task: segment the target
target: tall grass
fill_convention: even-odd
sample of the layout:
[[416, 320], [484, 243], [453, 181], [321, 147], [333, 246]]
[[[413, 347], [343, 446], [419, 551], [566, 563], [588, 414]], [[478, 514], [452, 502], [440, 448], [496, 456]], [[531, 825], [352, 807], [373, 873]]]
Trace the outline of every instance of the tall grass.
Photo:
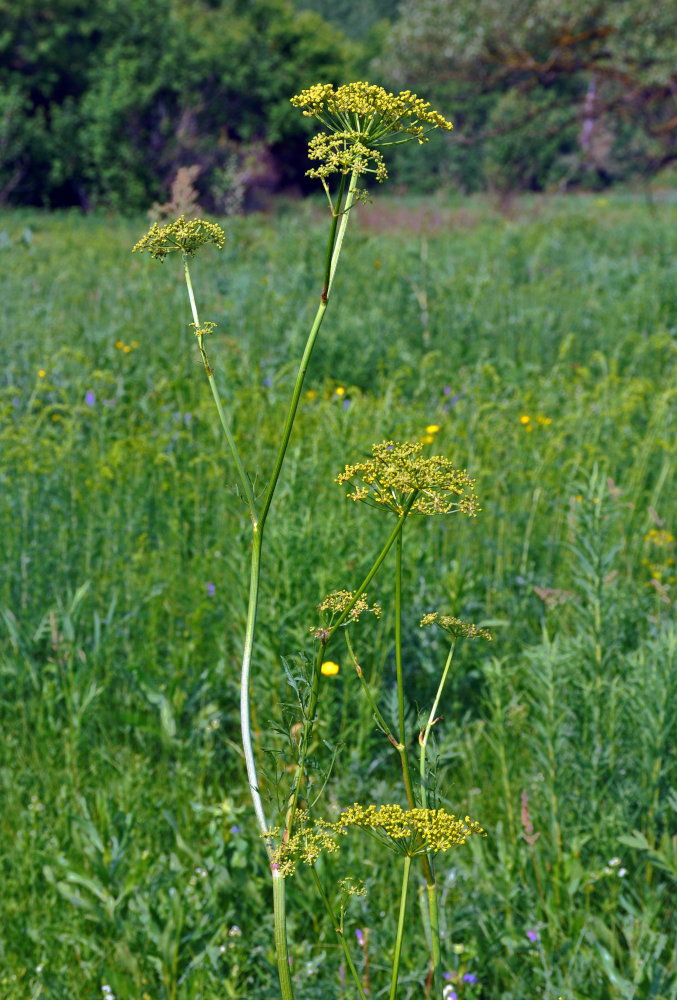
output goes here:
[[[439, 794], [480, 820], [490, 836], [446, 873], [444, 921], [458, 997], [675, 997], [676, 774], [671, 746], [677, 727], [675, 668], [675, 207], [655, 212], [633, 200], [584, 198], [522, 204], [511, 219], [495, 214], [486, 203], [442, 204], [426, 220], [412, 203], [356, 215], [336, 311], [327, 318], [271, 521], [258, 652], [260, 676], [254, 724], [269, 753], [263, 794], [275, 800], [278, 770], [289, 766], [267, 723], [289, 697], [279, 659], [303, 649], [318, 600], [331, 589], [352, 586], [385, 528], [347, 507], [333, 480], [348, 456], [367, 452], [372, 440], [423, 436], [428, 423], [440, 425], [436, 446], [475, 477], [484, 510], [476, 522], [420, 525], [408, 534], [410, 621], [405, 622], [405, 666], [425, 707], [438, 687], [439, 640], [417, 628], [420, 615], [443, 603], [468, 618], [494, 621], [491, 652], [460, 646], [435, 735]], [[242, 503], [220, 452], [177, 271], [149, 269], [128, 254], [141, 226], [136, 221], [20, 213], [0, 216], [4, 286], [0, 358], [0, 648], [2, 918], [0, 936], [0, 994], [8, 999], [86, 997], [192, 998], [277, 996], [264, 860], [247, 816], [243, 764], [237, 748], [237, 667], [246, 611], [241, 580], [249, 549]], [[289, 364], [310, 324], [320, 224], [309, 204], [230, 222], [224, 254], [195, 264], [203, 311], [220, 324], [212, 349], [216, 377], [235, 414], [235, 433], [266, 471], [293, 377]], [[398, 772], [345, 663], [323, 705], [314, 753], [345, 732], [329, 789], [334, 801], [383, 800]], [[394, 935], [396, 879], [357, 841], [326, 864], [326, 874], [362, 876], [370, 892], [349, 911], [349, 933], [360, 929], [374, 995], [383, 984], [380, 949]], [[302, 997], [348, 996], [333, 935], [300, 873], [291, 887], [295, 977]], [[383, 624], [369, 625], [370, 673], [383, 676], [382, 702], [394, 687], [393, 637]], [[420, 998], [428, 968], [424, 941], [408, 958], [401, 982]], [[410, 706], [409, 727], [414, 735], [418, 702]], [[414, 892], [410, 919], [421, 920]]]

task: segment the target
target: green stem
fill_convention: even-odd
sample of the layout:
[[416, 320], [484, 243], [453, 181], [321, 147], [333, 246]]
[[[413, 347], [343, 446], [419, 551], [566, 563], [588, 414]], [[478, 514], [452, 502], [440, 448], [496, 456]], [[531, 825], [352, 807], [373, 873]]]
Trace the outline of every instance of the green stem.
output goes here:
[[398, 714], [399, 744], [398, 749], [400, 755], [406, 794], [410, 810], [415, 808], [415, 803], [406, 746], [406, 734], [404, 704], [404, 691], [402, 657], [402, 561], [403, 541], [402, 532], [397, 536], [396, 555], [395, 596], [395, 643]]
[[363, 582], [355, 593], [352, 600], [329, 630], [325, 642], [325, 647], [338, 629], [345, 621], [357, 602], [369, 585], [388, 554], [394, 543], [400, 536], [407, 517], [420, 491], [415, 490], [407, 501], [390, 536], [387, 540], [383, 548]]
[[[404, 685], [403, 678], [401, 632], [402, 610], [402, 552], [403, 548], [402, 533], [397, 538], [396, 557], [395, 600], [395, 629], [398, 706], [399, 744], [397, 748], [400, 756], [406, 795], [410, 810], [415, 808], [415, 803], [407, 750], [404, 711]], [[433, 908], [430, 912], [431, 934], [433, 953], [433, 963], [439, 971], [441, 964], [439, 941], [439, 921], [437, 908], [436, 885], [432, 857], [422, 853], [421, 860], [428, 891], [428, 899], [433, 901]], [[436, 988], [439, 988], [440, 978], [436, 973]]]
[[246, 498], [252, 520], [256, 521], [256, 506], [252, 487], [245, 470], [226, 417], [220, 396], [213, 375], [213, 371], [209, 363], [203, 343], [204, 337], [199, 333], [200, 327], [196, 304], [188, 264], [188, 257], [184, 252], [184, 274], [200, 351], [212, 394], [226, 439], [237, 470], [238, 476]]
[[[431, 934], [431, 945], [434, 971], [435, 993], [437, 1000], [442, 1000], [443, 994], [439, 916], [437, 901], [437, 886], [433, 875], [432, 881], [427, 881], [428, 902]], [[420, 748], [420, 764], [419, 768], [420, 778], [421, 804], [423, 808], [427, 808], [427, 790], [426, 761], [427, 747], [429, 736], [436, 719], [436, 714], [443, 690], [453, 658], [455, 647], [455, 640], [451, 645], [437, 692], [426, 726], [419, 738]], [[431, 874], [433, 871], [432, 856], [428, 858]]]
[[431, 937], [431, 941], [434, 975], [434, 985], [436, 1000], [443, 1000], [443, 985], [441, 951], [441, 941], [436, 881], [427, 884], [427, 892]]
[[[348, 192], [343, 208], [341, 208], [340, 201], [337, 202], [337, 209], [341, 216], [341, 220], [337, 237], [332, 251], [329, 275], [329, 279], [327, 283], [327, 296], [329, 295], [335, 277], [336, 269], [342, 246], [344, 236], [348, 220], [348, 214], [354, 203], [355, 195], [357, 187], [358, 173], [352, 172]], [[345, 180], [344, 175], [341, 179]]]
[[337, 922], [331, 903], [324, 890], [314, 865], [310, 866], [317, 890], [324, 904], [335, 931], [342, 947], [347, 964], [349, 968], [359, 994], [361, 1000], [367, 1000], [361, 984], [342, 928]]
[[408, 883], [411, 864], [411, 857], [405, 856], [404, 861], [404, 865], [397, 933], [393, 963], [390, 996], [389, 1000], [396, 1000], [397, 986], [405, 918]]
[[[325, 283], [316, 315], [307, 340], [298, 371], [291, 401], [283, 429], [281, 441], [275, 463], [264, 497], [262, 509], [259, 520], [261, 525], [265, 523], [281, 471], [292, 430], [305, 377], [312, 352], [327, 308], [329, 291], [333, 282], [350, 209], [354, 201], [356, 186], [356, 175], [352, 174], [342, 213], [341, 223], [337, 233], [337, 220], [341, 210], [340, 200], [333, 215], [327, 253], [327, 262], [325, 276]], [[345, 177], [342, 177], [341, 198], [345, 184]]]
[[392, 734], [385, 720], [380, 712], [372, 695], [352, 647], [347, 629], [346, 629], [345, 637], [350, 657], [356, 670], [364, 692], [375, 717], [383, 732], [391, 743], [397, 748], [397, 740]]
[[[354, 201], [356, 177], [352, 176], [338, 235], [336, 235], [336, 217], [333, 218], [327, 255], [329, 260], [329, 275], [301, 360], [274, 467], [264, 497], [261, 511], [258, 517], [251, 488], [241, 464], [233, 441], [231, 447], [249, 503], [254, 535], [253, 539], [247, 619], [242, 660], [240, 700], [242, 741], [251, 795], [258, 826], [262, 834], [266, 834], [268, 826], [260, 794], [256, 763], [251, 736], [250, 681], [254, 640], [259, 596], [263, 532], [288, 446], [308, 365], [327, 306], [328, 294], [338, 262], [337, 239], [342, 242], [348, 212]], [[285, 882], [272, 861], [273, 847], [269, 839], [264, 837], [266, 849], [272, 868], [276, 951], [283, 1000], [293, 1000], [293, 990], [289, 968], [286, 935]], [[303, 751], [303, 762], [297, 770], [293, 807], [289, 811], [285, 834], [290, 832], [300, 784], [299, 775], [305, 761], [307, 742], [305, 737]], [[314, 714], [319, 686], [319, 665], [315, 671], [318, 676], [313, 689], [311, 719]], [[186, 264], [187, 279], [196, 330], [199, 324]], [[222, 417], [229, 443], [233, 440]], [[346, 183], [344, 178], [340, 190], [342, 195]], [[205, 358], [207, 372], [210, 376], [209, 365]]]
[[300, 743], [299, 757], [288, 802], [285, 824], [284, 837], [288, 838], [291, 833], [302, 779], [319, 696], [320, 670], [328, 642], [347, 617], [359, 598], [365, 591], [400, 534], [410, 510], [418, 494], [414, 492], [407, 502], [381, 552], [348, 606], [330, 629], [324, 643], [320, 645], [314, 666], [313, 687], [308, 707], [305, 715]]
[[275, 867], [273, 873], [274, 930], [277, 961], [282, 1000], [293, 1000], [294, 996], [289, 961], [286, 932], [286, 912], [285, 879]]
[[455, 640], [451, 646], [432, 708], [430, 712], [427, 724], [419, 738], [420, 750], [420, 768], [421, 805], [427, 809], [426, 755], [429, 736], [436, 719], [436, 713], [446, 680], [453, 658], [455, 647]]
[[[250, 690], [250, 679], [254, 636], [257, 616], [260, 581], [260, 569], [263, 535], [262, 526], [255, 524], [251, 558], [249, 598], [242, 661], [240, 690], [241, 734], [250, 792], [260, 833], [265, 836], [269, 828], [262, 802], [259, 787], [256, 764], [251, 735]], [[272, 859], [273, 849], [267, 837], [264, 841], [269, 858]]]
[[336, 207], [334, 208], [330, 200], [330, 205], [332, 205], [332, 219], [326, 255], [324, 285], [322, 295], [323, 301], [327, 301], [330, 289], [330, 285], [332, 280], [332, 266], [336, 241], [337, 227], [345, 189], [346, 178], [345, 174], [341, 176], [336, 202]]

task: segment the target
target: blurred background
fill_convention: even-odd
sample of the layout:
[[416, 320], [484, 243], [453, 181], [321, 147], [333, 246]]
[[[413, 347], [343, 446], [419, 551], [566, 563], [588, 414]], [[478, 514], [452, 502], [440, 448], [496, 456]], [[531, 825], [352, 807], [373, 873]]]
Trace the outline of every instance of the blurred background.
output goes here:
[[454, 122], [455, 133], [435, 138], [424, 164], [408, 146], [395, 159], [390, 175], [399, 185], [452, 186], [466, 193], [488, 189], [500, 192], [604, 188], [621, 181], [648, 181], [677, 157], [677, 3], [645, 0], [387, 0], [0, 0], [0, 204], [50, 207], [111, 208], [132, 212], [165, 201], [180, 168], [187, 168], [204, 208], [222, 214], [265, 207], [272, 195], [303, 193], [309, 125], [289, 103], [290, 96], [313, 83], [366, 79], [392, 90], [413, 89]]

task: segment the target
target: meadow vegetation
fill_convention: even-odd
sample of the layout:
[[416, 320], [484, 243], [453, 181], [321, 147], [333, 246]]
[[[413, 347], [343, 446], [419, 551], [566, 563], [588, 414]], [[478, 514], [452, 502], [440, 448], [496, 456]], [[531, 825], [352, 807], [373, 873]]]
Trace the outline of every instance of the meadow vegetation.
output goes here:
[[[408, 679], [407, 732], [416, 746], [420, 710], [432, 704], [446, 650], [439, 632], [418, 627], [423, 615], [441, 606], [492, 631], [491, 645], [460, 641], [431, 741], [437, 761], [437, 794], [453, 813], [472, 816], [488, 832], [439, 864], [444, 960], [450, 990], [463, 1000], [675, 998], [677, 860], [675, 466], [677, 204], [666, 194], [651, 205], [629, 194], [514, 200], [508, 215], [479, 199], [387, 200], [376, 191], [374, 204], [355, 208], [336, 283], [337, 295], [312, 360], [268, 532], [260, 611], [253, 735], [261, 754], [264, 798], [272, 812], [291, 762], [278, 727], [292, 696], [285, 670], [308, 646], [320, 599], [335, 588], [355, 588], [388, 534], [383, 520], [357, 511], [334, 481], [347, 462], [368, 455], [374, 440], [419, 440], [473, 475], [482, 509], [477, 519], [423, 520], [408, 530], [404, 667]], [[239, 737], [239, 665], [246, 618], [247, 512], [225, 453], [187, 313], [182, 273], [168, 261], [161, 268], [129, 254], [146, 220], [17, 210], [0, 214], [0, 253], [4, 274], [0, 368], [0, 840], [0, 995], [7, 1000], [278, 998], [267, 860], [251, 815]], [[191, 266], [204, 314], [219, 323], [209, 346], [217, 382], [229, 401], [236, 441], [265, 481], [317, 296], [317, 261], [324, 248], [326, 204], [281, 202], [272, 216], [231, 217], [223, 251], [208, 250]], [[312, 752], [319, 769], [336, 753], [325, 794], [337, 806], [398, 800], [398, 760], [376, 725], [348, 657], [337, 646], [338, 673], [325, 677]], [[317, 862], [325, 880], [362, 879], [368, 894], [350, 899], [344, 921], [372, 996], [383, 995], [400, 878], [365, 839], [347, 838], [340, 851]], [[288, 881], [292, 974], [301, 999], [354, 996], [333, 931], [302, 866]], [[388, 618], [361, 625], [360, 662], [390, 721], [396, 718], [394, 639]], [[400, 976], [401, 997], [426, 996], [428, 952], [424, 931], [414, 934]], [[392, 602], [392, 579], [384, 573], [370, 587], [370, 599]], [[424, 883], [409, 899], [408, 922], [421, 926]]]

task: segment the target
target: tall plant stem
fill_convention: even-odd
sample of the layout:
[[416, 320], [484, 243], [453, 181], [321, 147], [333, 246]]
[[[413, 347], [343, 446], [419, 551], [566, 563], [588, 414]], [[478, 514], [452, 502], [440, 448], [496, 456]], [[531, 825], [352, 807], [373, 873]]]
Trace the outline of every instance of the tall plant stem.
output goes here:
[[[437, 1000], [443, 1000], [439, 915], [437, 901], [437, 890], [436, 881], [433, 875], [432, 881], [427, 881], [427, 890], [431, 937], [431, 944], [434, 972], [435, 994]], [[452, 642], [433, 705], [430, 712], [426, 727], [419, 737], [420, 749], [420, 762], [419, 767], [421, 799], [422, 808], [427, 808], [427, 790], [426, 759], [427, 747], [429, 736], [436, 719], [436, 714], [442, 693], [453, 658], [456, 642]], [[429, 859], [430, 869], [433, 872], [432, 859]]]
[[[263, 533], [288, 446], [308, 365], [328, 305], [328, 295], [338, 263], [338, 255], [347, 224], [348, 214], [355, 197], [357, 174], [352, 174], [346, 199], [342, 206], [346, 178], [342, 176], [336, 210], [333, 215], [326, 257], [328, 269], [318, 308], [301, 359], [276, 459], [264, 496], [261, 511], [257, 517], [252, 495], [250, 506], [253, 534], [248, 610], [242, 659], [240, 697], [242, 743], [251, 795], [257, 822], [265, 843], [272, 870], [276, 952], [282, 1000], [294, 1000], [289, 965], [286, 935], [286, 905], [285, 882], [273, 860], [273, 845], [266, 835], [269, 828], [260, 793], [256, 763], [251, 734], [250, 692], [252, 657], [259, 598]], [[342, 212], [341, 222], [337, 230], [337, 215]], [[314, 689], [312, 701], [316, 704], [317, 694]]]
[[415, 808], [415, 804], [406, 745], [406, 733], [404, 703], [404, 690], [402, 656], [402, 566], [403, 538], [401, 533], [397, 536], [396, 555], [395, 594], [395, 642], [398, 714], [398, 726], [399, 744], [397, 748], [400, 756], [404, 782], [407, 799], [410, 809]]
[[397, 985], [405, 919], [408, 883], [411, 864], [411, 858], [405, 855], [404, 862], [404, 867], [400, 900], [400, 906], [397, 933], [393, 963], [390, 996], [389, 1000], [396, 1000]]
[[[397, 748], [400, 755], [405, 790], [410, 810], [415, 808], [415, 802], [406, 745], [406, 731], [404, 713], [404, 690], [402, 656], [402, 563], [403, 545], [402, 532], [397, 538], [396, 555], [395, 596], [395, 630], [399, 741]], [[422, 853], [421, 858], [428, 893], [432, 954], [435, 969], [436, 991], [441, 992], [441, 975], [437, 975], [441, 967], [440, 940], [435, 876], [431, 857]]]
[[343, 927], [338, 924], [330, 901], [325, 892], [314, 865], [310, 866], [316, 887], [334, 928], [344, 953], [345, 958], [359, 994], [361, 1000], [367, 1000], [361, 984], [343, 931]]
[[245, 470], [231, 431], [213, 375], [213, 371], [209, 363], [204, 346], [204, 336], [200, 331], [200, 324], [189, 270], [187, 254], [183, 253], [184, 273], [195, 329], [202, 358], [212, 394], [231, 455], [235, 464], [240, 482], [246, 498], [252, 520], [256, 520], [256, 504], [251, 484]]

